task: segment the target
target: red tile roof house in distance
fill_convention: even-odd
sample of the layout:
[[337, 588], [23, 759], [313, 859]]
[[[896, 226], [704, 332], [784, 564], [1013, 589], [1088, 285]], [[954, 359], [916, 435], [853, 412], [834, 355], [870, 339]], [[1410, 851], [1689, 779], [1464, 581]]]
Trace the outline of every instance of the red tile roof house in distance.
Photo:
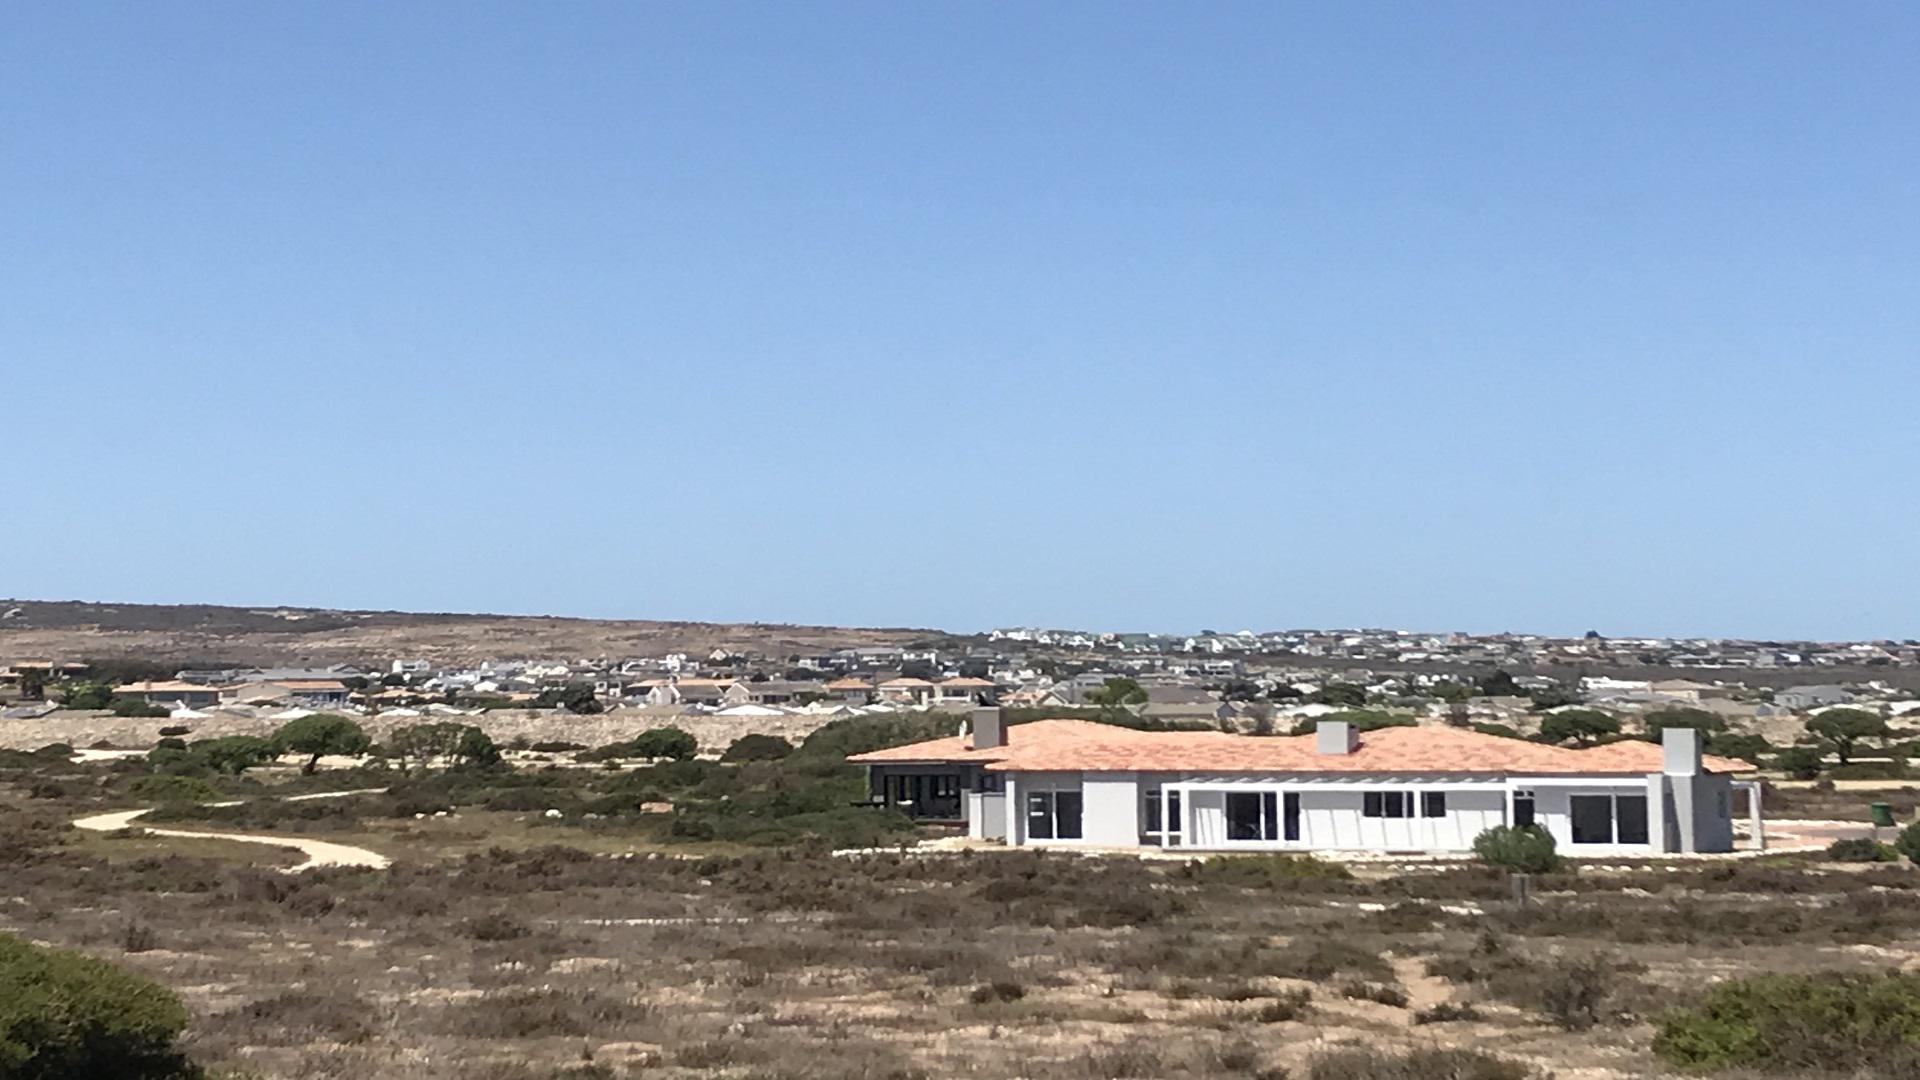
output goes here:
[[971, 837], [1020, 846], [1438, 854], [1467, 852], [1480, 832], [1497, 825], [1538, 823], [1554, 836], [1563, 854], [1609, 856], [1732, 851], [1733, 789], [1744, 789], [1754, 843], [1763, 843], [1757, 781], [1735, 781], [1730, 774], [1752, 769], [1746, 762], [1701, 755], [1698, 731], [1666, 728], [1662, 744], [1628, 740], [1579, 750], [1442, 727], [1397, 727], [1361, 733], [1343, 722], [1322, 721], [1311, 736], [1264, 737], [1202, 731], [1143, 731], [1080, 720], [1042, 720], [1009, 727], [999, 709], [977, 709], [966, 734], [851, 756], [849, 761], [867, 766], [873, 797], [922, 819], [964, 822]]

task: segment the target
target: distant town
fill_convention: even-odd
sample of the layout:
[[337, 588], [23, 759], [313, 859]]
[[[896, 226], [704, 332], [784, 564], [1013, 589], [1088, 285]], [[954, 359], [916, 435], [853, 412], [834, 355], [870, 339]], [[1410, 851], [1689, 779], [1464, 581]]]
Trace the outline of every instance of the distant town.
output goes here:
[[1909, 680], [1920, 671], [1920, 645], [1912, 641], [1820, 642], [1442, 634], [1387, 630], [1305, 630], [1167, 635], [1027, 627], [916, 642], [799, 652], [724, 648], [613, 658], [506, 658], [454, 664], [407, 656], [320, 666], [189, 666], [124, 658], [13, 657], [0, 675], [4, 744], [28, 749], [51, 741], [142, 744], [162, 718], [203, 735], [244, 734], [313, 711], [345, 712], [396, 725], [417, 717], [485, 716], [497, 734], [540, 739], [571, 731], [583, 744], [662, 726], [688, 730], [715, 753], [746, 732], [800, 737], [837, 718], [899, 711], [965, 711], [984, 704], [1026, 710], [1110, 710], [1149, 725], [1258, 733], [1285, 732], [1332, 713], [1366, 709], [1399, 722], [1442, 722], [1535, 737], [1551, 712], [1577, 707], [1627, 719], [1676, 706], [1712, 714], [1729, 730], [1761, 739], [1749, 752], [1796, 741], [1807, 713], [1837, 706], [1866, 706], [1892, 719], [1920, 709]]

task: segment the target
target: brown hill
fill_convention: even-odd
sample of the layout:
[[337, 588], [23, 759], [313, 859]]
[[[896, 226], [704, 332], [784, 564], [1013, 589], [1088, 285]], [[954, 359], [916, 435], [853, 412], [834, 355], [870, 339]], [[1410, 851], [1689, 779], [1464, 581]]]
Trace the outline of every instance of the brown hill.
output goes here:
[[0, 600], [0, 662], [25, 659], [138, 658], [190, 666], [362, 664], [400, 658], [450, 663], [500, 658], [619, 658], [724, 649], [780, 656], [850, 647], [947, 641], [950, 636], [935, 630], [904, 628], [861, 629], [777, 624], [730, 624], [637, 620], [606, 620], [529, 616], [197, 605], [114, 604], [68, 601]]

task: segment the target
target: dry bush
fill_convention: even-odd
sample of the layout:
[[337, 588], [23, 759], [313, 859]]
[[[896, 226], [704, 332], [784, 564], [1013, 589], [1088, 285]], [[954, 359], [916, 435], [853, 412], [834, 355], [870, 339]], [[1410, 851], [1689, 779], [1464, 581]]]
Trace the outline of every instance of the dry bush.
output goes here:
[[975, 988], [969, 995], [969, 1000], [976, 1005], [983, 1005], [991, 1003], [1008, 1003], [1022, 1000], [1026, 995], [1026, 990], [1020, 983], [1003, 980], [998, 980]]
[[1391, 968], [1380, 954], [1336, 938], [1317, 937], [1296, 940], [1266, 958], [1265, 974], [1320, 983], [1339, 973], [1382, 979], [1391, 979]]
[[1405, 1008], [1409, 1001], [1406, 992], [1398, 986], [1364, 981], [1354, 981], [1343, 985], [1340, 992], [1345, 998], [1368, 1001], [1396, 1008]]
[[303, 1045], [322, 1040], [350, 1043], [362, 1042], [374, 1035], [375, 1010], [360, 997], [341, 991], [289, 991], [247, 1003], [214, 1016], [210, 1022], [211, 1033], [245, 1044], [280, 1045]]
[[650, 1019], [653, 1013], [648, 1007], [587, 990], [546, 988], [492, 993], [472, 1000], [451, 1004], [441, 1009], [436, 1028], [442, 1034], [479, 1039], [522, 1039], [558, 1036], [611, 1036]]
[[1544, 1080], [1543, 1074], [1528, 1065], [1477, 1051], [1452, 1049], [1418, 1049], [1402, 1053], [1360, 1048], [1323, 1051], [1311, 1058], [1305, 1080]]
[[1274, 995], [1272, 999], [1265, 1002], [1253, 1016], [1261, 1023], [1274, 1023], [1298, 1020], [1311, 1012], [1310, 993], [1302, 988]]

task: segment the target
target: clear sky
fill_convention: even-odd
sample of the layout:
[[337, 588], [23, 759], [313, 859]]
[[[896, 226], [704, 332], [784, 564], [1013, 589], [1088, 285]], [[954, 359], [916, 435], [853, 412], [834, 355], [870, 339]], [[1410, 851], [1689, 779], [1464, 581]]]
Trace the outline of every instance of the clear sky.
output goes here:
[[0, 595], [981, 628], [1013, 623], [1170, 630], [1376, 625], [1437, 629], [1835, 637], [1920, 636], [1920, 15], [1911, 4], [217, 4], [61, 2], [0, 5], [0, 454]]

